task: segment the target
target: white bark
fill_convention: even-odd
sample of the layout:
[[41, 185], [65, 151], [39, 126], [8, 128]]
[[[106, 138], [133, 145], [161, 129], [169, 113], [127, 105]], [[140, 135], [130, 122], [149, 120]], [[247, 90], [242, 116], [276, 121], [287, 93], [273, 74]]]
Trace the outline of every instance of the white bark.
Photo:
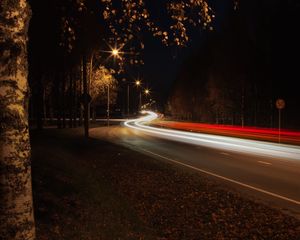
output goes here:
[[28, 24], [30, 17], [30, 11], [25, 0], [18, 0], [14, 1], [2, 0], [0, 2], [0, 105], [0, 197], [1, 201], [0, 208], [0, 235], [2, 239], [30, 240], [35, 239], [35, 233], [33, 213], [31, 178], [30, 153], [30, 146], [28, 126], [27, 104], [28, 100], [27, 65], [27, 36]]

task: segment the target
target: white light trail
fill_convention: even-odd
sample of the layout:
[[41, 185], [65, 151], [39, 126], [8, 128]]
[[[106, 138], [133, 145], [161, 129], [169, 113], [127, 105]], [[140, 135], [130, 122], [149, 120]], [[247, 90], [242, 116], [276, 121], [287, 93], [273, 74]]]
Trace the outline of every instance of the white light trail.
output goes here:
[[182, 131], [161, 128], [149, 126], [145, 125], [145, 124], [149, 123], [158, 117], [156, 113], [149, 111], [144, 111], [147, 115], [138, 119], [129, 120], [124, 123], [124, 125], [130, 128], [138, 130], [151, 135], [175, 141], [183, 142], [192, 144], [202, 146], [213, 148], [221, 150], [229, 150], [229, 151], [246, 153], [261, 156], [266, 156], [276, 158], [285, 159], [300, 160], [300, 147], [291, 145], [287, 145], [251, 140], [222, 136], [211, 135], [207, 134], [199, 133], [193, 133]]

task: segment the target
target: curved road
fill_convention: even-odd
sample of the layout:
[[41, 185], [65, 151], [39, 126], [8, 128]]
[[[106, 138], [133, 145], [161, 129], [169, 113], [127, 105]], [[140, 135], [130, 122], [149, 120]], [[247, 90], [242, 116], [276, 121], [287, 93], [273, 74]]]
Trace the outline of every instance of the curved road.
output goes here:
[[162, 160], [170, 162], [212, 177], [222, 184], [241, 192], [245, 196], [249, 197], [275, 207], [277, 207], [286, 212], [300, 218], [300, 147], [296, 146], [284, 145], [220, 136], [192, 133], [151, 127], [145, 124], [154, 119], [156, 115], [150, 111], [147, 116], [137, 120], [131, 120], [126, 122], [120, 126], [105, 128], [99, 128], [91, 129], [91, 136], [96, 138], [100, 137], [112, 142], [132, 149]]

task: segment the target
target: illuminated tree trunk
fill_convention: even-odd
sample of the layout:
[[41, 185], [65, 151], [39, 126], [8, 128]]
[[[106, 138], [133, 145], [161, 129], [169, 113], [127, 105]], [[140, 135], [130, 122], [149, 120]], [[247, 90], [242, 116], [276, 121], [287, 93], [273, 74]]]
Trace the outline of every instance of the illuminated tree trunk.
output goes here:
[[33, 213], [31, 178], [30, 153], [30, 145], [28, 127], [28, 118], [27, 109], [28, 105], [27, 60], [27, 30], [30, 17], [30, 10], [25, 0], [16, 0], [14, 1], [2, 0], [0, 2], [0, 238], [4, 240], [10, 239], [19, 240], [27, 240], [35, 239], [35, 233]]

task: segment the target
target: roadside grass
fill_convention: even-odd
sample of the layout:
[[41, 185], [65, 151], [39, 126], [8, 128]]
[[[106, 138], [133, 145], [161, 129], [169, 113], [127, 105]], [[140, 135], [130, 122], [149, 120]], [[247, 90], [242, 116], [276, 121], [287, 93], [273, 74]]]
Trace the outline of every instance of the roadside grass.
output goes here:
[[[105, 177], [105, 165], [119, 155], [115, 155], [115, 146], [96, 140], [83, 141], [79, 133], [68, 135], [68, 131], [46, 130], [42, 135], [33, 131], [32, 135], [33, 190], [34, 192], [35, 214], [37, 225], [37, 233], [38, 239], [127, 239], [153, 239], [153, 233], [146, 227], [127, 200], [114, 190], [110, 183]], [[97, 166], [94, 164], [98, 162]]]
[[162, 161], [157, 160], [126, 148], [96, 139], [84, 140], [80, 129], [67, 129], [63, 130], [49, 129], [40, 133], [31, 131], [33, 170], [33, 185], [36, 221], [38, 239], [44, 240], [51, 239], [82, 240], [153, 239], [165, 240], [257, 239], [300, 240], [300, 221], [277, 210], [249, 199], [237, 192], [226, 188], [219, 182], [206, 177]]

